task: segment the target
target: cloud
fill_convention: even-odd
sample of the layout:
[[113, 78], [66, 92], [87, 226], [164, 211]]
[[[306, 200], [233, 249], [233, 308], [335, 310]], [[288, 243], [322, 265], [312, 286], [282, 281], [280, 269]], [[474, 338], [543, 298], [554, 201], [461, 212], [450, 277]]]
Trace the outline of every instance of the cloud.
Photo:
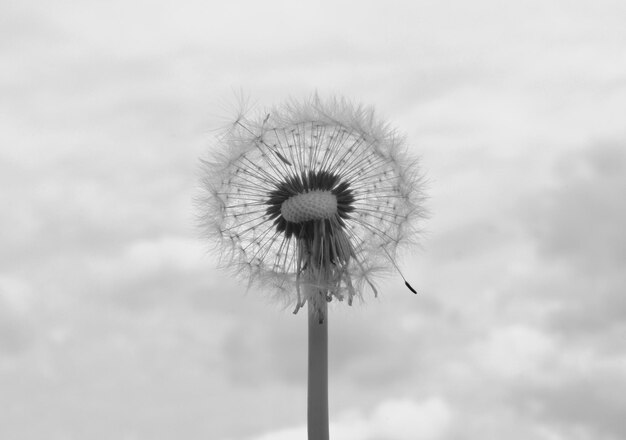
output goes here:
[[515, 399], [511, 398], [512, 406], [518, 408], [520, 414], [526, 414], [534, 419], [534, 423], [540, 424], [560, 433], [564, 438], [583, 438], [622, 439], [626, 433], [626, 427], [623, 422], [623, 409], [626, 404], [626, 398], [621, 391], [626, 385], [626, 378], [623, 373], [626, 363], [626, 355], [606, 357], [599, 355], [588, 349], [576, 348], [574, 349], [561, 349], [561, 353], [553, 355], [552, 371], [549, 372], [553, 377], [550, 382], [539, 381], [529, 376], [512, 389]]
[[[438, 398], [433, 398], [417, 402], [410, 399], [391, 399], [381, 402], [367, 414], [357, 410], [348, 411], [338, 417], [336, 422], [330, 422], [330, 437], [336, 440], [413, 440], [417, 439], [432, 440], [444, 438], [448, 428], [452, 422], [453, 416], [451, 408], [442, 400]], [[252, 438], [249, 440], [304, 440], [306, 436], [306, 426], [275, 431]]]
[[[36, 326], [32, 318], [35, 300], [31, 285], [23, 279], [14, 276], [4, 275], [0, 273], [0, 351], [3, 355], [2, 358], [6, 361], [6, 355], [17, 355], [30, 346], [33, 339]], [[0, 370], [3, 366], [1, 360], [0, 362]]]
[[626, 207], [620, 197], [626, 190], [626, 138], [617, 141], [592, 144], [580, 151], [563, 154], [561, 161], [557, 164], [558, 181], [554, 187], [538, 197], [538, 202], [533, 211], [535, 221], [531, 223], [535, 228], [540, 251], [549, 257], [555, 257], [566, 260], [588, 274], [606, 270], [611, 271], [626, 264], [626, 239], [620, 225], [626, 223]]
[[555, 343], [547, 334], [535, 329], [517, 325], [518, 326], [499, 327], [488, 334], [486, 338], [480, 340], [472, 349], [473, 355], [480, 367], [485, 369], [485, 374], [492, 374], [496, 377], [513, 379], [525, 376], [531, 376], [538, 379], [545, 371], [549, 360], [555, 349]]
[[563, 334], [585, 339], [589, 337], [608, 337], [624, 325], [626, 314], [626, 300], [622, 293], [626, 280], [623, 269], [626, 264], [626, 238], [621, 225], [626, 223], [626, 207], [619, 196], [626, 191], [626, 151], [623, 147], [625, 140], [594, 143], [585, 148], [563, 153], [555, 165], [556, 178], [551, 186], [532, 194], [532, 199], [524, 206], [527, 210], [521, 214], [538, 253], [538, 279], [532, 282], [535, 300], [552, 304], [551, 324]]

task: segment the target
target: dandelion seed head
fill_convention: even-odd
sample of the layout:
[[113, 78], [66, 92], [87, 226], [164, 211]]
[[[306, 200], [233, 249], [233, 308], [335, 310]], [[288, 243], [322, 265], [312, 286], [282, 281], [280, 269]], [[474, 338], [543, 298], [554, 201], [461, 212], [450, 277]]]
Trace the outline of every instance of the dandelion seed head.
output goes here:
[[280, 210], [281, 214], [287, 222], [300, 223], [311, 221], [329, 219], [337, 214], [337, 197], [330, 191], [314, 190], [307, 192], [294, 195], [282, 202]]
[[387, 126], [376, 119], [372, 110], [338, 99], [323, 101], [316, 96], [306, 102], [291, 102], [254, 117], [239, 115], [236, 122], [221, 136], [211, 159], [203, 162], [203, 197], [199, 201], [203, 228], [216, 245], [223, 264], [242, 278], [247, 278], [250, 286], [268, 286], [280, 294], [287, 304], [295, 304], [297, 310], [307, 301], [347, 300], [349, 304], [368, 287], [376, 294], [374, 279], [377, 273], [396, 266], [395, 260], [398, 247], [414, 241], [416, 221], [423, 216], [421, 182], [415, 161], [406, 154], [403, 139]]

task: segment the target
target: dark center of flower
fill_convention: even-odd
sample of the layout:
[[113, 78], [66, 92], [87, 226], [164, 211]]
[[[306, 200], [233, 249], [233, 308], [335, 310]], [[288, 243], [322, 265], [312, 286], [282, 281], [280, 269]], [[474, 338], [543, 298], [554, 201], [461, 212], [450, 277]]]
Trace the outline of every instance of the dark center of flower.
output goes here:
[[270, 193], [266, 203], [268, 207], [265, 214], [274, 220], [277, 232], [283, 232], [287, 238], [294, 236], [299, 239], [310, 240], [314, 235], [315, 226], [320, 222], [327, 222], [328, 230], [332, 231], [331, 225], [341, 227], [345, 225], [344, 220], [349, 218], [349, 213], [354, 211], [353, 203], [355, 199], [347, 182], [340, 182], [339, 177], [326, 171], [308, 171], [298, 175], [290, 176], [278, 185], [275, 190]]

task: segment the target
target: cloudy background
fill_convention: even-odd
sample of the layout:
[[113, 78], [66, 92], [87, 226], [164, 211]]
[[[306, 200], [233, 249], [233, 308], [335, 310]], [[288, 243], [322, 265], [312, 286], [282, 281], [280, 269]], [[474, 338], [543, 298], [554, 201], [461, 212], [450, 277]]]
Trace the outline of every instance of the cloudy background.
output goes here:
[[381, 297], [354, 308], [332, 308], [330, 360], [331, 433], [333, 440], [373, 440], [464, 439], [614, 440], [626, 438], [626, 374], [626, 202], [626, 4], [622, 0], [522, 1], [240, 1], [41, 1], [0, 2], [0, 438], [9, 440], [134, 439], [305, 440], [306, 407], [306, 314], [294, 316], [217, 271], [194, 225], [193, 195], [197, 193], [198, 158], [205, 154], [241, 90], [261, 106], [313, 93], [340, 94], [371, 105], [409, 137], [411, 152], [420, 156], [428, 181], [430, 220], [425, 223], [421, 249], [401, 262], [420, 296], [410, 294], [397, 276], [386, 279]]

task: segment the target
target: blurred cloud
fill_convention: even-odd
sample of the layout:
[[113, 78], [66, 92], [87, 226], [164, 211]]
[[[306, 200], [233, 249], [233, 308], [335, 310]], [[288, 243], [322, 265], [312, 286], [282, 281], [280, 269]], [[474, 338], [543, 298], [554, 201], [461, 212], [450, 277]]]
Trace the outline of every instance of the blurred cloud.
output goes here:
[[626, 151], [623, 147], [623, 141], [593, 144], [581, 150], [565, 155], [555, 164], [557, 179], [547, 190], [535, 196], [528, 212], [528, 226], [551, 275], [545, 280], [546, 286], [543, 293], [548, 301], [559, 301], [553, 317], [553, 325], [567, 334], [583, 337], [600, 334], [604, 337], [624, 329], [623, 323], [626, 310], [626, 303], [620, 293], [626, 280], [621, 269], [626, 261], [626, 239], [620, 225], [626, 221], [626, 209], [619, 196], [626, 188], [626, 180], [623, 172], [626, 166]]
[[559, 182], [538, 201], [536, 218], [545, 220], [536, 224], [536, 231], [540, 250], [550, 257], [563, 258], [576, 265], [578, 269], [594, 273], [605, 270], [612, 272], [616, 266], [622, 266], [626, 261], [626, 239], [620, 226], [626, 219], [626, 210], [619, 196], [626, 188], [626, 141], [622, 140], [616, 142], [594, 144], [580, 152], [565, 155], [558, 165]]
[[[29, 316], [33, 306], [34, 296], [28, 283], [21, 279], [7, 276], [0, 276], [0, 352], [5, 356], [18, 355], [30, 345], [34, 324]], [[0, 371], [2, 368], [2, 362], [0, 362]]]
[[[338, 421], [331, 423], [330, 434], [333, 439], [342, 440], [368, 440], [383, 439], [388, 440], [437, 439], [442, 438], [453, 416], [450, 409], [442, 400], [435, 398], [419, 402], [408, 399], [397, 399], [380, 402], [368, 415], [358, 411], [348, 411], [337, 417]], [[306, 426], [276, 431], [251, 438], [255, 440], [297, 440], [306, 438]]]
[[474, 356], [484, 369], [495, 377], [509, 377], [514, 378], [527, 375], [538, 379], [546, 367], [546, 361], [553, 352], [555, 345], [548, 336], [536, 330], [519, 326], [513, 326], [506, 328], [500, 327], [485, 339], [478, 342], [474, 348], [475, 352]]

